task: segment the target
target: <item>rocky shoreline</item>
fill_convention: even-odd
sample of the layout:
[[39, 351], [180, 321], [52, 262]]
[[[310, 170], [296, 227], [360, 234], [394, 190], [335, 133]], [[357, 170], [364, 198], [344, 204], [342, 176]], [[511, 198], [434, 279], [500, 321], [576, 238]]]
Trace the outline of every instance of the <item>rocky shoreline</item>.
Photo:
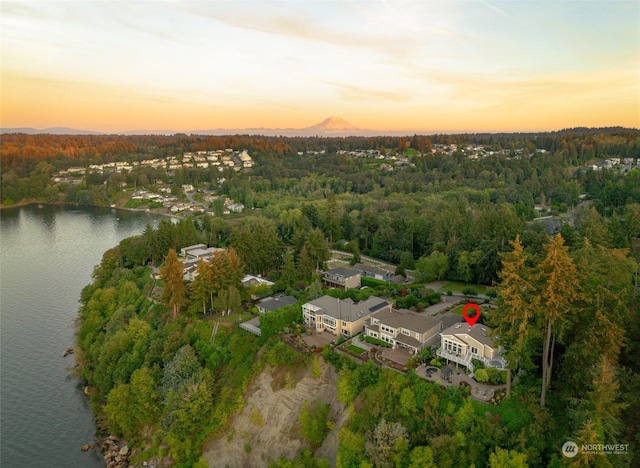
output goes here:
[[81, 451], [87, 451], [92, 448], [99, 449], [105, 461], [107, 468], [129, 468], [129, 462], [130, 450], [125, 441], [118, 438], [115, 436], [111, 435], [105, 438], [96, 438], [92, 444], [86, 444], [81, 447]]
[[101, 441], [101, 451], [105, 461], [107, 468], [127, 468], [129, 465], [129, 457], [130, 451], [128, 445], [127, 445], [114, 436], [110, 436]]

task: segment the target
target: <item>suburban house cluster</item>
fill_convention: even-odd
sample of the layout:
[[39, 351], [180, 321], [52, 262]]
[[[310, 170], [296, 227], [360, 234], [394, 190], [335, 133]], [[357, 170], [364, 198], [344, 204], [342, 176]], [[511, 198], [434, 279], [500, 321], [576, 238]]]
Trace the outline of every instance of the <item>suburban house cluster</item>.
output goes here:
[[[427, 348], [437, 349], [437, 355], [447, 360], [474, 370], [473, 360], [478, 360], [488, 367], [503, 369], [507, 366], [491, 337], [491, 329], [479, 324], [472, 327], [463, 322], [461, 316], [450, 314], [433, 316], [404, 309], [394, 309], [392, 303], [384, 299], [374, 296], [359, 302], [325, 295], [302, 304], [303, 323], [315, 333], [330, 333], [336, 339], [340, 337], [350, 338], [360, 334], [382, 341], [395, 349], [402, 348], [415, 355]], [[325, 286], [347, 289], [359, 287], [362, 275], [391, 280], [390, 272], [358, 263], [353, 269], [343, 267], [327, 271], [324, 276]], [[216, 253], [225, 250], [200, 244], [196, 244], [180, 249], [180, 258], [183, 263], [183, 277], [185, 281], [192, 281], [198, 276], [197, 267], [200, 260], [209, 261]], [[298, 303], [294, 296], [279, 295], [258, 300], [256, 304], [259, 314], [265, 314]], [[259, 276], [247, 275], [241, 281], [246, 288], [262, 285], [273, 286], [274, 283]], [[257, 316], [239, 326], [253, 334], [261, 335]]]
[[240, 171], [244, 168], [251, 168], [255, 163], [249, 154], [246, 150], [238, 151], [229, 148], [224, 150], [215, 150], [191, 152], [186, 152], [181, 156], [172, 156], [165, 158], [158, 158], [145, 160], [137, 162], [113, 162], [91, 165], [87, 168], [83, 167], [71, 167], [65, 170], [58, 172], [57, 177], [62, 178], [72, 175], [84, 175], [87, 171], [99, 173], [112, 172], [130, 171], [137, 167], [144, 167], [163, 168], [168, 171], [185, 168], [202, 168], [217, 167], [221, 173], [225, 168], [230, 168], [236, 171]]

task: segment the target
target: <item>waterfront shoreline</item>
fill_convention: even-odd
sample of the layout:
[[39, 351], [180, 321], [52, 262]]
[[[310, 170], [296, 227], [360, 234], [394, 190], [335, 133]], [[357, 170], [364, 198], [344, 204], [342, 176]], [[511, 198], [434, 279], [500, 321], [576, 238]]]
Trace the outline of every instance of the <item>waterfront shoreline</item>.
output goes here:
[[165, 216], [179, 220], [185, 217], [170, 213], [148, 209], [130, 208], [106, 205], [92, 205], [67, 202], [48, 202], [35, 200], [33, 201], [23, 201], [10, 205], [4, 205], [0, 204], [0, 211], [5, 209], [26, 207], [32, 205], [61, 206], [85, 208], [102, 208], [132, 212], [142, 213], [146, 213]]

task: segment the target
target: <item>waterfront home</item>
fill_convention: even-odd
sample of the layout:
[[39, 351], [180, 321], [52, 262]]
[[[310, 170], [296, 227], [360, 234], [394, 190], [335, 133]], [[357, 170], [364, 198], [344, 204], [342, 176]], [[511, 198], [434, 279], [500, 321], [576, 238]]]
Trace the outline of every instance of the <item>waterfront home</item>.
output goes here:
[[437, 355], [451, 361], [462, 365], [473, 371], [474, 367], [472, 361], [475, 359], [481, 361], [485, 367], [494, 367], [500, 369], [506, 369], [506, 363], [501, 354], [501, 349], [497, 348], [491, 336], [491, 329], [483, 325], [479, 324], [471, 326], [465, 323], [456, 323], [441, 332], [441, 346], [437, 351]]
[[351, 299], [343, 300], [326, 295], [305, 303], [302, 307], [304, 323], [308, 327], [318, 332], [328, 331], [336, 336], [343, 336], [350, 337], [362, 332], [365, 320], [374, 312], [391, 309], [391, 304], [386, 300], [373, 296], [366, 300], [355, 304]]
[[375, 338], [390, 344], [394, 348], [403, 348], [408, 350], [415, 355], [426, 347], [438, 344], [438, 335], [442, 328], [442, 321], [434, 317], [403, 309], [383, 309], [372, 314], [364, 322], [364, 335]]

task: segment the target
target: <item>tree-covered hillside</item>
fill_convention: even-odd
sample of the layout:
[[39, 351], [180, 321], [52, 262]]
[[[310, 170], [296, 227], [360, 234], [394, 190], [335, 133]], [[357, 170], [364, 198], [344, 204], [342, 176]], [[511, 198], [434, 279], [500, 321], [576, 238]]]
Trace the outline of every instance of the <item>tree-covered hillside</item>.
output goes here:
[[[107, 252], [83, 294], [78, 331], [78, 358], [100, 428], [130, 439], [136, 457], [166, 456], [184, 467], [197, 462], [206, 440], [222, 433], [242, 406], [244, 390], [261, 369], [305, 365], [307, 359], [282, 342], [279, 332], [300, 333], [300, 306], [265, 315], [260, 339], [238, 328], [236, 322], [253, 317], [253, 300], [277, 292], [293, 295], [301, 302], [324, 293], [317, 278], [335, 249], [354, 262], [365, 254], [387, 262], [416, 283], [397, 286], [372, 282], [369, 289], [332, 294], [357, 300], [376, 294], [418, 311], [440, 295], [424, 289], [424, 283], [437, 280], [488, 286], [498, 294], [498, 309], [485, 317], [506, 349], [513, 383], [510, 396], [495, 407], [470, 401], [463, 390], [444, 390], [411, 373], [402, 376], [367, 365], [359, 366], [327, 350], [324, 358], [337, 366], [340, 399], [354, 411], [341, 433], [338, 466], [503, 466], [509, 458], [518, 466], [564, 466], [558, 441], [574, 440], [585, 443], [638, 443], [640, 332], [638, 316], [640, 241], [640, 175], [637, 131], [612, 129], [605, 131], [571, 131], [538, 135], [471, 135], [395, 138], [327, 138], [195, 137], [2, 137], [2, 202], [28, 200], [109, 203], [145, 186], [150, 192], [164, 186], [183, 198], [182, 184], [194, 184], [193, 198], [213, 200], [208, 213], [186, 216], [175, 224], [167, 220]], [[226, 147], [248, 150], [257, 164], [245, 171], [135, 166], [131, 171], [98, 174], [88, 168], [95, 162], [120, 159], [134, 161]], [[225, 253], [197, 266], [197, 280], [185, 283], [177, 271], [176, 254], [182, 247], [200, 243], [223, 249]], [[632, 466], [639, 456], [633, 448], [627, 457], [583, 457], [573, 460], [591, 466]], [[79, 164], [87, 169], [76, 183], [53, 183], [52, 173]], [[218, 212], [214, 201], [229, 197], [245, 205], [245, 213], [228, 215]], [[264, 276], [275, 285], [247, 290], [239, 282], [244, 272]], [[317, 463], [308, 452], [293, 464]]]

